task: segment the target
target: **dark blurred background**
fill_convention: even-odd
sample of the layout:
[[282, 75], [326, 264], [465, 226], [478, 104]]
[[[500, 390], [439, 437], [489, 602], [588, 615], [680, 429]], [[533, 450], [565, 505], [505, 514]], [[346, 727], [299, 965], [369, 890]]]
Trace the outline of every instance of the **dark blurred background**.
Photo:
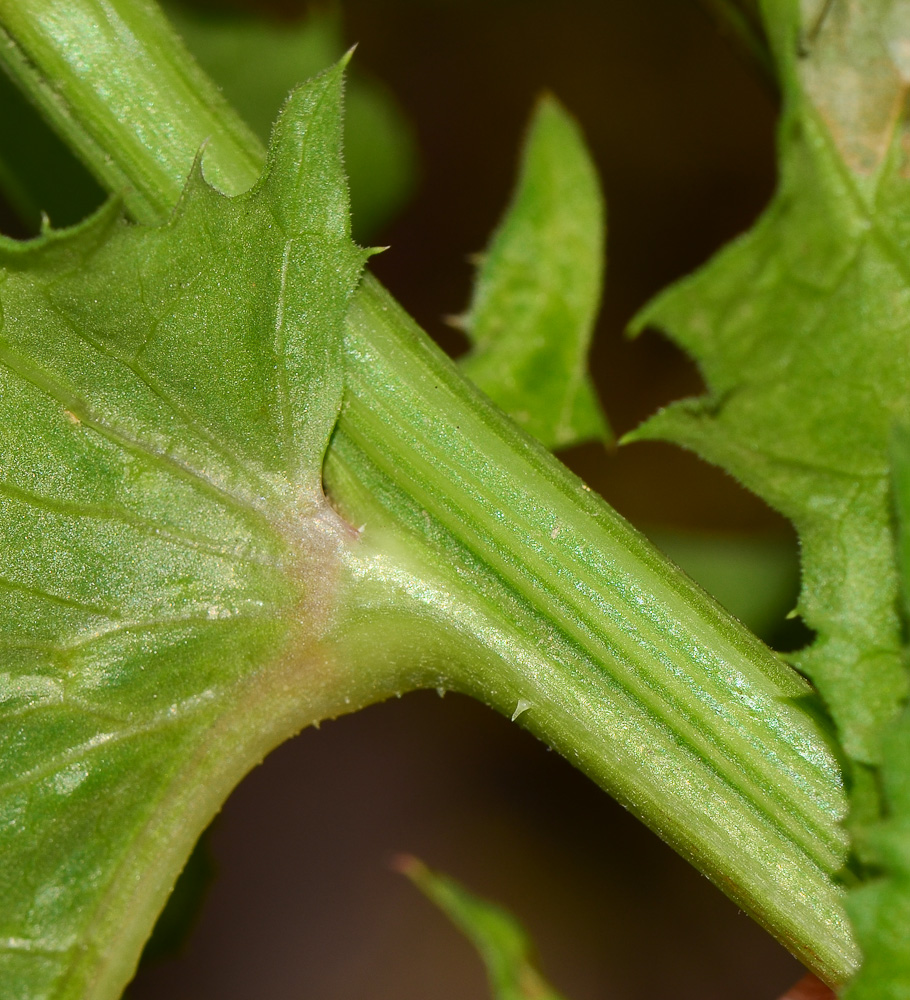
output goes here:
[[[387, 865], [393, 852], [410, 851], [515, 911], [536, 940], [544, 970], [570, 1000], [772, 1000], [800, 975], [799, 965], [704, 879], [571, 767], [511, 723], [463, 697], [421, 693], [303, 732], [244, 780], [212, 827], [206, 851], [217, 872], [181, 954], [146, 962], [128, 995], [134, 1000], [473, 1000], [487, 995], [480, 961], [440, 914]], [[593, 350], [595, 380], [619, 435], [672, 399], [700, 391], [696, 368], [655, 332], [629, 342], [623, 327], [650, 295], [698, 265], [752, 223], [772, 193], [775, 98], [760, 74], [693, 0], [344, 0], [344, 38], [360, 43], [354, 65], [389, 88], [414, 134], [419, 159], [407, 204], [369, 239], [392, 248], [371, 264], [405, 306], [454, 354], [466, 346], [443, 319], [466, 306], [472, 274], [469, 256], [482, 249], [508, 198], [525, 122], [540, 90], [552, 89], [582, 123], [605, 184], [609, 215], [609, 264], [605, 303]], [[609, 454], [591, 445], [564, 455], [570, 465], [633, 522], [654, 535], [733, 607], [781, 645], [799, 640], [778, 629], [794, 598], [794, 544], [787, 525], [725, 475], [675, 447], [639, 443]], [[254, 8], [289, 23], [306, 12], [286, 5]], [[763, 588], [771, 595], [760, 611], [745, 605]]]

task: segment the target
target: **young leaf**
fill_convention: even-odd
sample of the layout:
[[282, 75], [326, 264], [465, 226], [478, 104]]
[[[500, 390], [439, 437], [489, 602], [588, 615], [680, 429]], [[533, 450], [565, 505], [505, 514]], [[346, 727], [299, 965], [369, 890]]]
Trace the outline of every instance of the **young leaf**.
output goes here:
[[4, 656], [0, 704], [0, 996], [94, 1000], [119, 996], [165, 896], [198, 835], [238, 778], [278, 741], [313, 718], [313, 701], [331, 688], [316, 645], [328, 619], [338, 555], [349, 532], [323, 501], [319, 468], [342, 398], [339, 333], [366, 254], [350, 242], [347, 197], [340, 156], [341, 65], [294, 93], [276, 126], [264, 175], [253, 191], [231, 200], [208, 186], [198, 165], [171, 220], [159, 229], [126, 225], [113, 203], [75, 230], [48, 233], [30, 244], [0, 243], [0, 469], [0, 641]]
[[473, 895], [451, 878], [431, 870], [416, 858], [406, 856], [398, 859], [395, 865], [433, 902], [437, 905], [477, 948], [485, 964], [494, 1000], [562, 1000], [561, 996], [543, 979], [532, 958], [532, 946], [524, 930], [514, 917], [503, 909]]
[[578, 127], [553, 97], [546, 97], [538, 105], [525, 146], [519, 181], [510, 206], [482, 260], [470, 309], [462, 322], [475, 348], [462, 362], [464, 372], [525, 429], [552, 450], [592, 439], [609, 439], [610, 433], [587, 371], [587, 353], [600, 298], [603, 265], [604, 207], [596, 174]]
[[[335, 62], [344, 51], [341, 19], [336, 11], [315, 9], [298, 23], [285, 24], [236, 13], [194, 10], [176, 5], [168, 8], [169, 16], [202, 67], [213, 77], [233, 106], [264, 142], [268, 137], [275, 116], [290, 89]], [[347, 87], [345, 103], [345, 161], [351, 193], [353, 223], [356, 235], [373, 233], [402, 207], [412, 192], [416, 177], [417, 149], [412, 130], [391, 93], [376, 80], [355, 74]]]

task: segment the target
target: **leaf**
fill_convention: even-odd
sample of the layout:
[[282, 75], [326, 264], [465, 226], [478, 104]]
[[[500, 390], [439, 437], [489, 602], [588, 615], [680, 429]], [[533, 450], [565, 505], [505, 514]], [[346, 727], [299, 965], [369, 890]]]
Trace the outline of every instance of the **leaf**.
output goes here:
[[[305, 19], [295, 23], [281, 23], [245, 14], [198, 10], [176, 5], [168, 8], [168, 14], [197, 60], [223, 90], [226, 97], [260, 138], [266, 140], [277, 112], [291, 88], [335, 62], [345, 50], [340, 16], [332, 10], [312, 10]], [[412, 129], [391, 93], [378, 80], [357, 73], [347, 86], [344, 149], [351, 194], [354, 229], [358, 237], [374, 233], [392, 218], [410, 197], [416, 182], [417, 149]]]
[[474, 945], [480, 953], [487, 970], [488, 978], [494, 1000], [562, 1000], [561, 996], [544, 980], [532, 959], [532, 946], [524, 930], [510, 913], [471, 894], [453, 879], [431, 870], [415, 857], [404, 856], [396, 859], [396, 867], [404, 874], [433, 902], [437, 905]]
[[[910, 710], [905, 709], [885, 734], [881, 775], [888, 810], [884, 821], [863, 832], [863, 853], [873, 870], [873, 879], [851, 896], [849, 911], [863, 946], [863, 966], [846, 994], [847, 1000], [889, 1000], [910, 996], [910, 953], [907, 930], [910, 925], [910, 761]], [[898, 559], [905, 621], [910, 622], [910, 464], [910, 432], [903, 425], [894, 434], [892, 446], [894, 503], [898, 530]]]
[[577, 125], [553, 98], [546, 97], [538, 104], [525, 145], [519, 180], [510, 206], [481, 261], [470, 309], [462, 322], [475, 348], [461, 361], [464, 372], [527, 431], [552, 450], [593, 439], [607, 440], [611, 436], [587, 371], [587, 353], [600, 299], [603, 275], [604, 207], [596, 173]]
[[892, 519], [892, 429], [910, 418], [910, 132], [905, 101], [910, 35], [908, 7], [890, 0], [834, 0], [800, 4], [795, 0], [766, 0], [763, 7], [783, 86], [784, 107], [779, 140], [780, 177], [777, 195], [753, 229], [643, 310], [634, 327], [659, 326], [699, 360], [709, 395], [675, 404], [653, 417], [631, 438], [665, 438], [682, 443], [731, 472], [795, 523], [801, 540], [803, 575], [800, 611], [818, 639], [794, 661], [813, 680], [835, 721], [849, 762], [854, 860], [845, 880], [872, 879], [851, 897], [859, 941], [868, 965], [850, 997], [906, 997], [906, 934], [910, 912], [908, 797], [910, 765], [906, 712], [896, 727], [908, 690]]
[[232, 786], [271, 746], [313, 719], [314, 687], [332, 687], [316, 644], [325, 628], [346, 528], [323, 502], [320, 464], [342, 400], [340, 337], [345, 312], [367, 254], [350, 242], [347, 196], [340, 158], [342, 66], [338, 66], [293, 94], [274, 131], [265, 173], [251, 192], [231, 200], [207, 185], [198, 162], [172, 219], [160, 229], [126, 225], [113, 203], [79, 227], [25, 244], [0, 241], [0, 646], [0, 996], [25, 1000], [98, 1000], [119, 996], [170, 887], [197, 838]]
[[863, 964], [856, 978], [844, 995], [845, 1000], [902, 1000], [910, 995], [910, 951], [908, 947], [908, 928], [910, 924], [910, 777], [907, 764], [910, 759], [910, 712], [905, 710], [884, 739], [882, 771], [885, 797], [889, 805], [889, 816], [867, 832], [864, 845], [866, 857], [878, 866], [876, 873], [867, 883], [850, 895], [848, 910], [863, 950]]
[[905, 178], [900, 128], [873, 173], [847, 159], [807, 84], [813, 58], [797, 61], [796, 4], [780, 1], [770, 5], [769, 26], [775, 33], [787, 98], [781, 130], [779, 188], [771, 205], [753, 230], [723, 251], [702, 270], [664, 293], [637, 318], [634, 327], [659, 326], [697, 358], [710, 391], [706, 397], [671, 405], [630, 436], [634, 439], [663, 437], [687, 445], [728, 470], [795, 522], [802, 543], [803, 581], [800, 611], [819, 638], [796, 662], [816, 683], [837, 722], [846, 748], [853, 758], [873, 765], [878, 759], [878, 734], [907, 692], [896, 603], [897, 577], [891, 541], [889, 485], [889, 443], [892, 424], [910, 411], [910, 258], [903, 230], [910, 215], [910, 186]]

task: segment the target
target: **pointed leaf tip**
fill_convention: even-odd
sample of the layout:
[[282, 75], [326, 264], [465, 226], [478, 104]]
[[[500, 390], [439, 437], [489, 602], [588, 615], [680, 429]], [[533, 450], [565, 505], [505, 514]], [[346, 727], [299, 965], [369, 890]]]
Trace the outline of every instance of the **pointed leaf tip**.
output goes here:
[[577, 123], [550, 93], [539, 97], [525, 141], [517, 184], [509, 207], [486, 251], [480, 256], [474, 292], [463, 326], [475, 346], [462, 362], [465, 373], [524, 428], [549, 448], [560, 448], [590, 440], [610, 441], [611, 434], [587, 373], [587, 353], [600, 300], [604, 250], [604, 206], [597, 175]]
[[292, 91], [279, 115], [272, 132], [263, 182], [270, 185], [282, 210], [282, 220], [289, 232], [305, 232], [345, 238], [350, 235], [350, 200], [343, 159], [343, 102], [345, 69], [353, 50], [349, 50], [337, 63]]

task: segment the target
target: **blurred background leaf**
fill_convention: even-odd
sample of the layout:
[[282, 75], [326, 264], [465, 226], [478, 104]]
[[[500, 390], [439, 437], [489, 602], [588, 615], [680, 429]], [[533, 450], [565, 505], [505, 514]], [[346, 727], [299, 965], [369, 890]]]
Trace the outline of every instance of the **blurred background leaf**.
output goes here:
[[564, 1000], [546, 981], [537, 968], [530, 939], [515, 917], [503, 909], [472, 894], [452, 878], [432, 870], [415, 857], [402, 855], [395, 860], [395, 867], [412, 881], [431, 901], [437, 905], [474, 945], [485, 964], [492, 996], [496, 1000]]

